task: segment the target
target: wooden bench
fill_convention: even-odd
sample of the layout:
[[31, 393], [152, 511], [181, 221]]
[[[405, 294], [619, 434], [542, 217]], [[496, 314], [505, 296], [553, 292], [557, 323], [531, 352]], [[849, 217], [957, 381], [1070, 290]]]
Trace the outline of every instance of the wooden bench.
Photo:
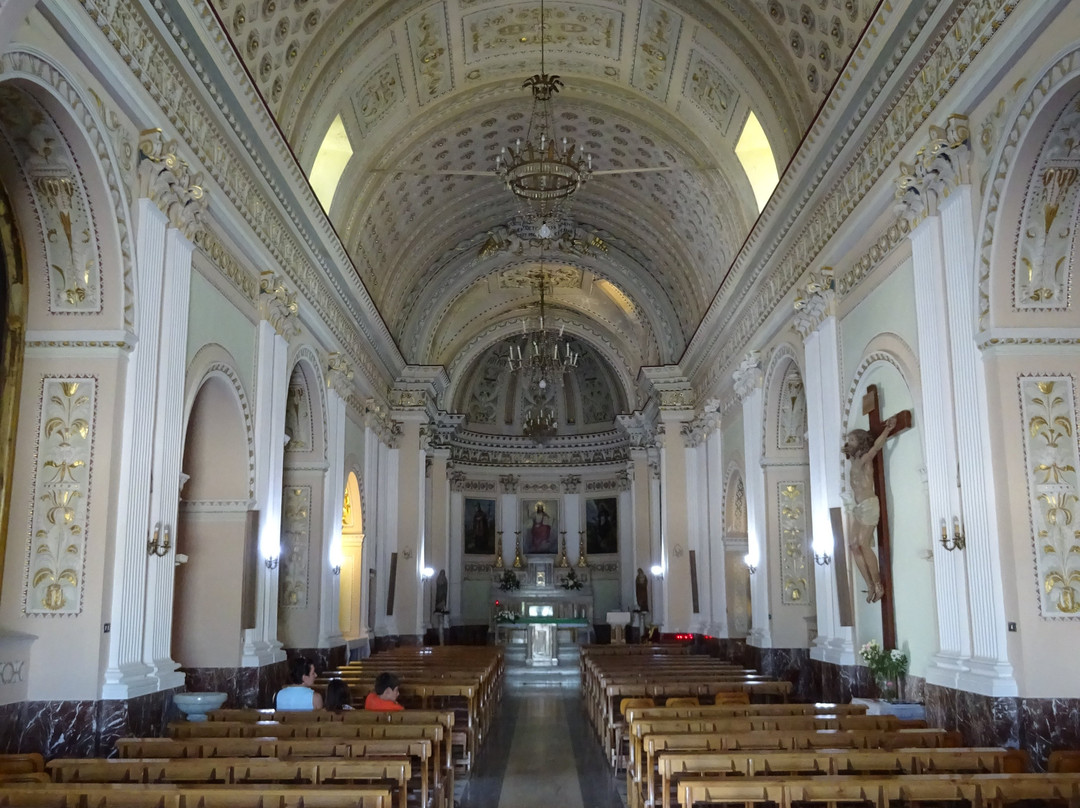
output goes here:
[[393, 808], [395, 803], [389, 786], [351, 786], [347, 787], [240, 785], [182, 786], [170, 784], [129, 784], [44, 783], [6, 785], [0, 793], [0, 808], [302, 808]]
[[[409, 783], [412, 773], [408, 756], [374, 758], [310, 759], [291, 761], [272, 758], [189, 758], [167, 759], [57, 759], [48, 762], [47, 769], [55, 783], [130, 783], [217, 784], [226, 785], [249, 784], [293, 784], [300, 785], [343, 784], [352, 785], [389, 783], [397, 795], [397, 808], [406, 808]], [[425, 793], [419, 804], [427, 806]]]
[[826, 776], [803, 778], [688, 778], [680, 782], [677, 791], [677, 804], [684, 807], [739, 802], [747, 806], [769, 804], [786, 807], [793, 804], [833, 806], [840, 802], [882, 808], [888, 808], [897, 802], [908, 804], [930, 801], [937, 803], [958, 803], [975, 808], [1004, 806], [1024, 801], [1054, 802], [1072, 806], [1080, 804], [1080, 773], [1032, 774], [899, 775], [883, 777], [869, 776]]
[[[658, 755], [659, 794], [663, 808], [670, 808], [673, 790], [679, 780], [687, 776], [782, 776], [952, 773], [1022, 773], [1027, 771], [1027, 755], [1021, 751], [999, 748], [940, 748], [942, 749], [864, 750], [824, 750], [813, 752], [721, 752], [689, 752], [667, 751]], [[657, 794], [650, 791], [654, 781], [649, 777], [643, 792], [629, 796], [631, 806], [655, 805]]]

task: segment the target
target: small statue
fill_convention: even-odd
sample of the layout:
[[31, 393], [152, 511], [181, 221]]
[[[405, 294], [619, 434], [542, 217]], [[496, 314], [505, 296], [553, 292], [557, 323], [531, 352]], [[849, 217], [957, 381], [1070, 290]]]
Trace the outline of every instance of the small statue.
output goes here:
[[439, 571], [436, 581], [435, 600], [434, 612], [439, 613], [445, 613], [449, 610], [447, 609], [448, 587], [448, 581], [445, 569]]
[[635, 590], [637, 606], [638, 610], [642, 612], [649, 612], [648, 599], [648, 579], [642, 568], [638, 568], [635, 583]]

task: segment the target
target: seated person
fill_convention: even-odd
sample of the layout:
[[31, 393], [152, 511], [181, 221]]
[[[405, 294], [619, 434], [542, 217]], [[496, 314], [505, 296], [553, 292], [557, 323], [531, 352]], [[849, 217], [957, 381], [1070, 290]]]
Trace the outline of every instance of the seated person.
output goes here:
[[292, 660], [289, 667], [292, 684], [281, 689], [275, 696], [275, 709], [285, 711], [308, 711], [323, 708], [323, 700], [321, 695], [312, 688], [317, 676], [314, 663], [305, 657], [299, 657]]
[[368, 694], [365, 700], [364, 709], [371, 711], [397, 711], [405, 709], [398, 701], [400, 680], [398, 676], [389, 672], [382, 672], [375, 678], [374, 691]]
[[335, 678], [328, 683], [324, 700], [326, 709], [333, 712], [339, 712], [353, 709], [350, 689], [347, 683], [343, 679]]

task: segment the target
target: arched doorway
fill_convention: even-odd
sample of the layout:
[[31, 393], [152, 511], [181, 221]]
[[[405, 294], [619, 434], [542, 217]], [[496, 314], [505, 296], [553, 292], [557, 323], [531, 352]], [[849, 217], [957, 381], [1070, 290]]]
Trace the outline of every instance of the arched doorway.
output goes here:
[[350, 654], [366, 640], [367, 634], [363, 612], [364, 573], [362, 559], [364, 537], [361, 499], [359, 482], [355, 472], [350, 471], [346, 480], [342, 519], [341, 560], [339, 612], [339, 626], [348, 646]]
[[242, 406], [234, 382], [221, 372], [209, 373], [196, 394], [187, 423], [182, 469], [188, 477], [183, 489], [178, 525], [172, 656], [184, 668], [239, 667], [242, 629], [253, 627], [253, 572], [258, 561], [254, 531], [248, 530], [250, 497], [247, 435]]

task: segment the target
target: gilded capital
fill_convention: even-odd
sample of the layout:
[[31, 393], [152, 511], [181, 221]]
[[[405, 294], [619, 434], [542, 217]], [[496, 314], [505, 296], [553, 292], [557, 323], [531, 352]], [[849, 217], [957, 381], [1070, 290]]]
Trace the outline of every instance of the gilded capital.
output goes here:
[[794, 302], [795, 313], [792, 324], [804, 340], [818, 328], [825, 319], [835, 313], [835, 285], [831, 267], [824, 267], [817, 276], [813, 275]]
[[327, 388], [334, 389], [344, 400], [347, 396], [350, 388], [350, 383], [353, 378], [353, 370], [343, 355], [339, 352], [331, 352], [328, 358], [327, 365]]
[[755, 350], [748, 353], [741, 362], [738, 369], [732, 374], [735, 386], [735, 391], [740, 400], [744, 399], [761, 386], [763, 378], [763, 373], [760, 358], [760, 352]]
[[948, 117], [945, 127], [928, 126], [929, 141], [917, 151], [914, 164], [900, 163], [900, 176], [896, 179], [895, 206], [898, 216], [906, 221], [913, 228], [926, 217], [936, 215], [940, 203], [954, 187], [970, 182], [970, 134], [967, 118], [961, 114]]
[[286, 287], [282, 277], [271, 271], [263, 271], [260, 276], [260, 286], [259, 307], [261, 317], [269, 322], [279, 334], [287, 339], [294, 337], [300, 332], [296, 320], [298, 306], [295, 294]]
[[189, 165], [176, 154], [176, 141], [166, 141], [160, 128], [141, 132], [139, 146], [138, 182], [140, 195], [149, 199], [166, 215], [171, 225], [181, 231], [193, 243], [202, 228], [202, 219], [206, 204], [206, 197], [202, 182], [201, 174], [193, 174]]

